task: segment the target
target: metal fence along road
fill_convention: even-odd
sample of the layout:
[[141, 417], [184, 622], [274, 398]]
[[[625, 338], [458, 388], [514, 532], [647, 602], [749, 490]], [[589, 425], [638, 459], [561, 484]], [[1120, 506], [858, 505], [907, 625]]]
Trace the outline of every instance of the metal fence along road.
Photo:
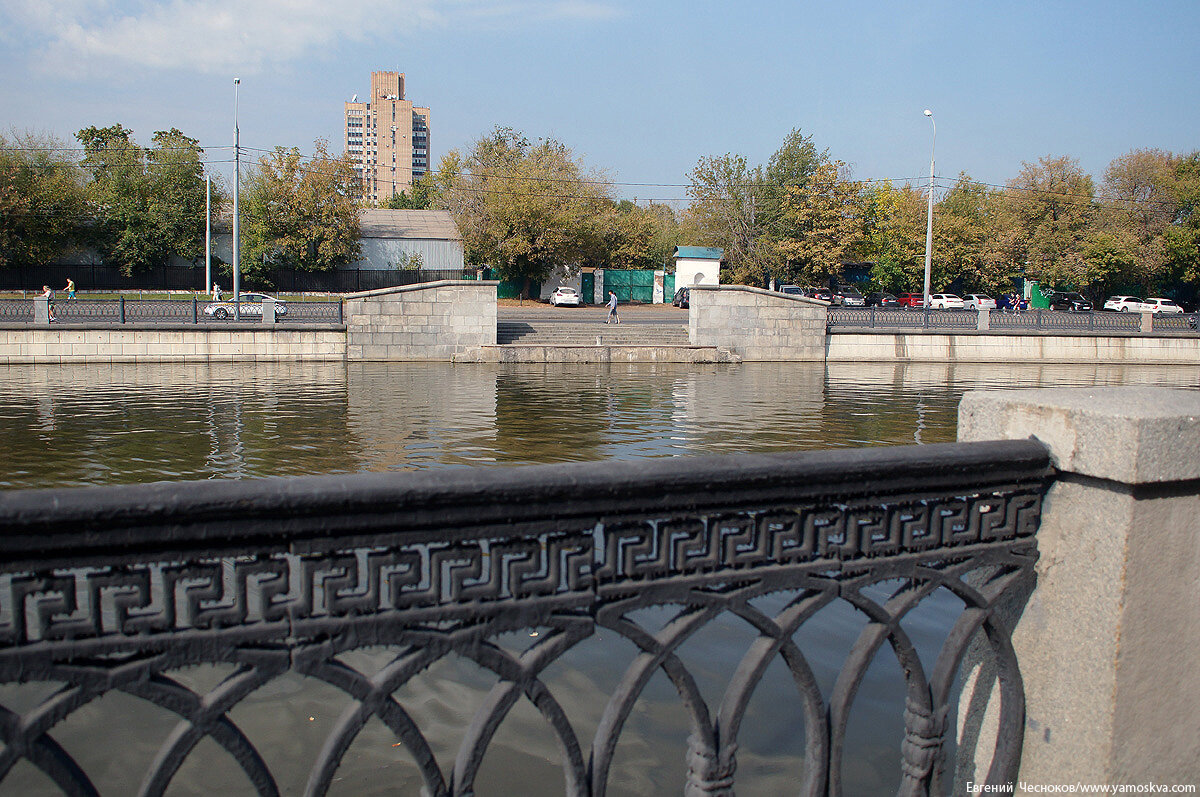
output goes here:
[[[115, 299], [94, 299], [56, 300], [53, 304], [54, 319], [60, 323], [152, 323], [219, 324], [235, 321], [234, 302], [212, 302], [206, 299], [131, 299], [119, 297]], [[276, 323], [343, 323], [342, 301], [287, 301], [276, 304]], [[0, 299], [0, 321], [30, 322], [34, 321], [34, 299]], [[262, 322], [262, 304], [245, 302], [240, 304], [242, 322]], [[215, 314], [205, 314], [205, 308], [211, 306], [216, 310]]]
[[[977, 330], [980, 326], [980, 313], [975, 310], [924, 310], [831, 307], [828, 312], [828, 327], [830, 332], [870, 329], [893, 330]], [[986, 331], [1040, 332], [1133, 333], [1144, 332], [1142, 313], [1099, 312], [1077, 313], [1047, 310], [1027, 310], [1022, 312], [990, 311]], [[1151, 314], [1151, 332], [1196, 332], [1199, 314]]]

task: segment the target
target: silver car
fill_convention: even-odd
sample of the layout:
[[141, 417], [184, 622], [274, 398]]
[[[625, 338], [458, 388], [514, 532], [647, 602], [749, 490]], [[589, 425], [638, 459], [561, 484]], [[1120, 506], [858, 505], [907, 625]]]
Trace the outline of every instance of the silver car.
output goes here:
[[[240, 316], [245, 317], [263, 317], [263, 300], [270, 298], [275, 300], [275, 316], [287, 315], [287, 305], [281, 301], [262, 293], [248, 293], [242, 292], [240, 296]], [[210, 303], [203, 308], [203, 315], [221, 320], [236, 316], [234, 301], [221, 301]]]

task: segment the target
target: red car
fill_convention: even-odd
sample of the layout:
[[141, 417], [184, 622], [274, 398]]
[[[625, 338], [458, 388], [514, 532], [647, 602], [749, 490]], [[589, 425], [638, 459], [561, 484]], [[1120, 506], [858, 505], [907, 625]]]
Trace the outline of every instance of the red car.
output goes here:
[[903, 293], [898, 296], [898, 300], [899, 306], [907, 308], [913, 308], [920, 309], [924, 307], [924, 297], [923, 293], [916, 293], [911, 292], [907, 293]]

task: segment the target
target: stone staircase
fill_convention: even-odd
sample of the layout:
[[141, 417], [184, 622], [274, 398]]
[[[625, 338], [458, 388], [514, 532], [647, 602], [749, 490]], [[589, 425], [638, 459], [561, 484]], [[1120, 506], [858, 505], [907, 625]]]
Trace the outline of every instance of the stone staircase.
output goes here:
[[535, 322], [523, 321], [500, 321], [497, 325], [497, 345], [565, 346], [634, 346], [657, 347], [690, 345], [687, 326], [682, 324], [616, 324], [540, 321]]

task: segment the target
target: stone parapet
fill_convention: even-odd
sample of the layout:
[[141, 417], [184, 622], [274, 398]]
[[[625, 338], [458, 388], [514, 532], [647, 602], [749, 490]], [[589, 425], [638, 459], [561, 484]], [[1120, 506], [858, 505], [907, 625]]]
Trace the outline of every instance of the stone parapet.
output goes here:
[[717, 347], [729, 350], [745, 361], [821, 361], [825, 359], [825, 345], [828, 305], [824, 302], [746, 286], [727, 285], [723, 286], [692, 286], [690, 295], [689, 338], [692, 345]]
[[829, 335], [825, 341], [827, 362], [898, 362], [1095, 363], [1200, 364], [1200, 335], [1165, 336], [1045, 335], [1028, 335], [1005, 333], [915, 333], [875, 331], [871, 332], [839, 332]]
[[[1047, 445], [1059, 474], [1046, 499], [1038, 539], [1037, 581], [1024, 606], [1012, 606], [1006, 620], [1016, 623], [1012, 638], [1025, 688], [1026, 715], [1020, 779], [1034, 784], [1195, 784], [1200, 781], [1200, 599], [1200, 392], [1135, 387], [968, 392], [960, 405], [959, 440], [970, 441], [1035, 437]], [[981, 782], [989, 761], [977, 751], [990, 749], [998, 697], [983, 654], [967, 665], [960, 711], [958, 794], [969, 780]]]
[[496, 281], [447, 280], [346, 295], [344, 309], [347, 327], [346, 356], [350, 361], [407, 361], [418, 360], [449, 361], [471, 349], [496, 344], [497, 318]]
[[305, 360], [340, 361], [345, 358], [345, 332], [342, 328], [250, 325], [229, 326], [161, 325], [69, 326], [48, 325], [44, 328], [21, 325], [0, 328], [0, 364], [44, 364], [63, 363], [287, 361]]

